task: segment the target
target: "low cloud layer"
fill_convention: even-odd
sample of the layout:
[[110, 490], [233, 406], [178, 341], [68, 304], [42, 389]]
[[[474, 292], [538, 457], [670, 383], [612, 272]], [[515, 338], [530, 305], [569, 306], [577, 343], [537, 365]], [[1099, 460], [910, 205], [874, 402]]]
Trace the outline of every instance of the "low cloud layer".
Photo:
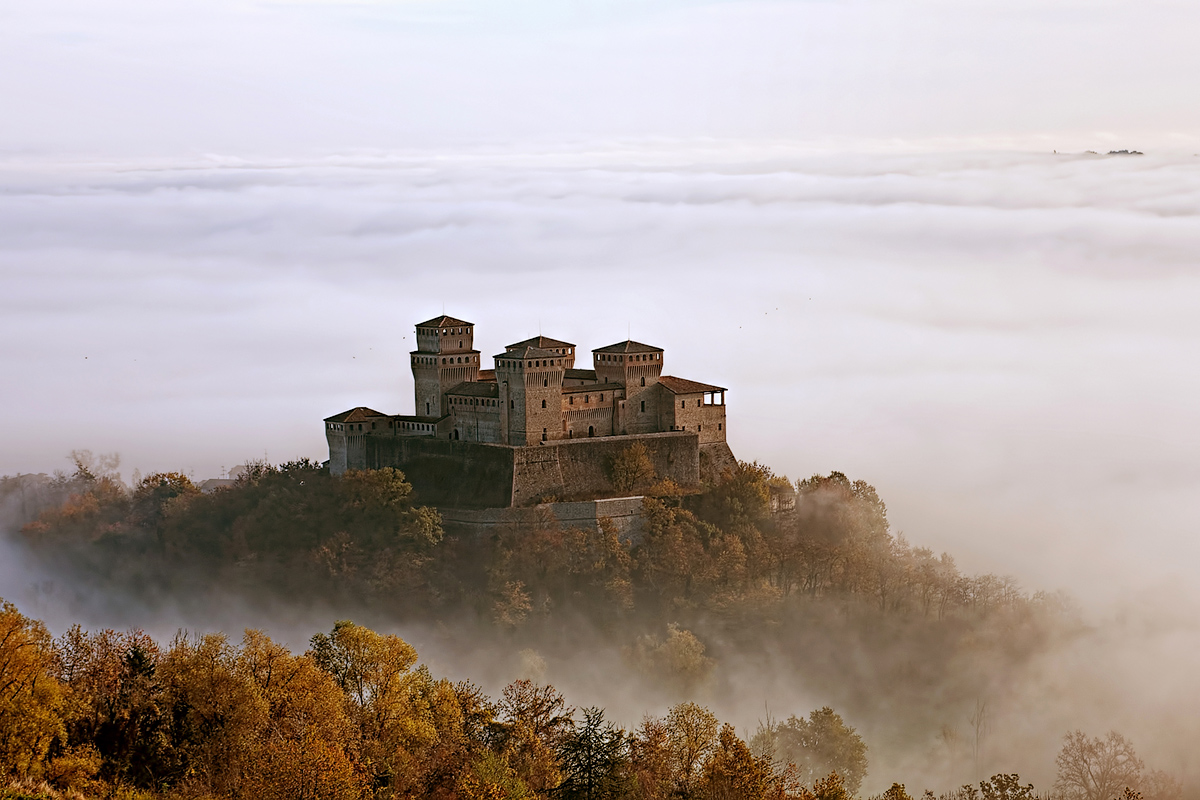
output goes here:
[[5, 282], [0, 334], [21, 346], [4, 350], [0, 401], [11, 421], [0, 472], [52, 471], [72, 448], [122, 452], [127, 471], [183, 468], [203, 479], [252, 457], [324, 456], [320, 418], [361, 403], [390, 412], [410, 412], [412, 324], [442, 310], [476, 321], [485, 357], [539, 330], [593, 348], [631, 335], [667, 348], [667, 372], [730, 386], [731, 442], [738, 457], [763, 461], [794, 477], [839, 469], [874, 482], [911, 540], [957, 553], [968, 568], [1013, 572], [1030, 584], [1107, 598], [1168, 580], [1188, 581], [1197, 554], [1192, 509], [1200, 483], [1191, 399], [1200, 387], [1190, 364], [1200, 330], [1195, 317], [1199, 161], [1189, 156], [1101, 157], [1082, 155], [837, 153], [751, 142], [425, 153], [266, 161], [208, 159], [9, 162], [0, 174], [0, 266]]

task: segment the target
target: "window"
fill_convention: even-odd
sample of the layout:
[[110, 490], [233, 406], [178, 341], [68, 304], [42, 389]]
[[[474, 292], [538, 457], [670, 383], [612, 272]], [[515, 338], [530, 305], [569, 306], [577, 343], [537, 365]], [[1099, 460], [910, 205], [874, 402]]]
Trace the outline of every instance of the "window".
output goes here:
[[702, 425], [700, 424], [697, 425], [697, 430], [698, 432], [702, 431]]
[[686, 406], [686, 400], [681, 400], [681, 408], [685, 408]]
[[641, 412], [645, 412], [645, 400], [641, 401]]
[[722, 423], [718, 423], [718, 429], [719, 431], [722, 430]]
[[569, 399], [569, 405], [573, 405], [573, 396], [570, 396]]
[[514, 401], [510, 399], [510, 409], [515, 408], [515, 401]]
[[588, 431], [588, 436], [593, 438], [594, 434], [594, 426], [589, 426]]
[[461, 348], [463, 347], [463, 342], [461, 339], [458, 346]]
[[548, 379], [544, 379], [544, 384], [543, 382], [544, 387], [548, 387]]
[[589, 395], [585, 395], [585, 399], [584, 400], [585, 404], [589, 403], [590, 401], [590, 397]]
[[547, 439], [547, 429], [543, 427], [542, 437], [542, 441], [546, 441]]
[[430, 416], [430, 403], [426, 402], [426, 416]]
[[600, 403], [604, 401], [604, 395], [602, 394], [600, 394], [599, 399]]
[[541, 402], [541, 406], [544, 410], [547, 407], [546, 400], [543, 399]]
[[645, 386], [646, 384], [644, 375], [641, 379], [640, 384], [641, 386]]

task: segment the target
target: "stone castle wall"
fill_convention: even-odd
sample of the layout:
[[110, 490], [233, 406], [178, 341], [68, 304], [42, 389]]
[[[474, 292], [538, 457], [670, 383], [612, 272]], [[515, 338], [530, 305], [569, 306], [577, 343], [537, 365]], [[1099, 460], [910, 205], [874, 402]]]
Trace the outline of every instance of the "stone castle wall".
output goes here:
[[692, 488], [700, 485], [699, 444], [697, 434], [690, 432], [669, 432], [637, 436], [614, 436], [583, 439], [560, 440], [539, 446], [515, 449], [514, 462], [513, 504], [521, 506], [553, 497], [561, 500], [609, 494], [614, 492], [610, 477], [610, 467], [613, 458], [637, 441], [645, 446], [659, 478], [669, 477], [682, 487]]
[[526, 447], [426, 438], [360, 436], [348, 443], [346, 469], [394, 467], [401, 469], [413, 486], [418, 503], [464, 509], [502, 508], [531, 505], [548, 499], [567, 500], [615, 495], [610, 476], [611, 459], [637, 441], [645, 446], [659, 478], [669, 477], [683, 488], [698, 488], [701, 480], [701, 450], [697, 434], [689, 431], [633, 436], [617, 436], [555, 441]]

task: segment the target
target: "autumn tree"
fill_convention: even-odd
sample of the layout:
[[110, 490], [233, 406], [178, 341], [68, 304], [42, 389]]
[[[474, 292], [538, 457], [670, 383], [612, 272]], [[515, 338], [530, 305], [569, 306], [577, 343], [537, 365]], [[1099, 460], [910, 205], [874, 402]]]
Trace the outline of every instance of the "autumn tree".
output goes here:
[[681, 797], [693, 797], [700, 782], [704, 764], [718, 743], [718, 720], [710, 710], [693, 702], [684, 702], [670, 709], [665, 719], [667, 735], [667, 761], [674, 792]]
[[831, 773], [839, 774], [850, 794], [857, 793], [867, 770], [867, 746], [854, 728], [847, 726], [841, 716], [828, 707], [810, 712], [808, 720], [793, 716], [776, 728], [774, 744], [776, 758], [796, 764], [806, 782], [811, 783]]
[[1078, 729], [1065, 736], [1063, 746], [1056, 759], [1058, 774], [1055, 786], [1063, 795], [1074, 800], [1112, 800], [1123, 788], [1139, 786], [1143, 763], [1137, 756], [1131, 743], [1123, 735], [1111, 730], [1105, 738], [1089, 737]]
[[656, 478], [656, 472], [648, 450], [642, 442], [635, 442], [612, 457], [609, 465], [610, 479], [614, 489], [619, 493], [628, 494], [649, 488]]
[[268, 722], [268, 705], [257, 688], [239, 667], [237, 650], [222, 633], [191, 636], [180, 634], [175, 640], [164, 658], [159, 670], [173, 718], [171, 744], [182, 764], [178, 775], [194, 790], [216, 795], [232, 793], [240, 789], [242, 777], [252, 769], [257, 746]]
[[51, 743], [65, 735], [62, 713], [64, 709], [64, 692], [60, 682], [53, 677], [54, 653], [52, 640], [43, 623], [23, 616], [12, 603], [0, 599], [0, 774], [16, 777], [37, 777], [41, 775]]
[[745, 743], [738, 737], [731, 726], [727, 724], [721, 727], [716, 746], [705, 762], [698, 795], [706, 800], [760, 800], [767, 796], [771, 776], [768, 762], [755, 757]]
[[516, 680], [506, 686], [497, 705], [499, 723], [496, 728], [499, 751], [529, 788], [538, 793], [547, 793], [562, 781], [558, 757], [573, 727], [573, 709], [567, 706], [564, 697], [553, 686], [536, 684], [532, 680]]

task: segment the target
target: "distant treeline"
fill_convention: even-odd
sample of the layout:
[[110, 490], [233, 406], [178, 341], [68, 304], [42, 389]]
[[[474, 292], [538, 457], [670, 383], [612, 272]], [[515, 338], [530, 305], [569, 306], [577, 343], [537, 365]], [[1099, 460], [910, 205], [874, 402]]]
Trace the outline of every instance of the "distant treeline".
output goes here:
[[835, 601], [884, 614], [935, 620], [976, 620], [1000, 613], [1016, 621], [1054, 618], [1069, 623], [1073, 609], [1064, 596], [1023, 592], [1011, 577], [962, 575], [949, 555], [914, 546], [890, 530], [885, 506], [872, 486], [837, 473], [798, 481], [795, 510], [771, 513], [771, 486], [788, 483], [760, 464], [743, 463], [701, 494], [682, 496], [673, 484], [644, 475], [646, 534], [634, 543], [603, 524], [600, 530], [563, 530], [548, 512], [514, 508], [510, 521], [486, 537], [446, 537], [436, 510], [415, 504], [410, 485], [398, 470], [350, 471], [338, 479], [308, 459], [278, 465], [252, 464], [233, 486], [204, 494], [180, 472], [148, 475], [131, 489], [80, 460], [74, 474], [45, 479], [27, 476], [0, 478], [0, 500], [31, 517], [22, 532], [34, 551], [77, 557], [84, 565], [111, 558], [149, 582], [182, 564], [192, 571], [250, 570], [256, 583], [339, 596], [386, 598], [397, 615], [469, 609], [506, 627], [529, 625], [569, 611], [607, 624], [637, 616], [665, 623], [700, 617], [756, 627], [793, 608], [818, 601]]

